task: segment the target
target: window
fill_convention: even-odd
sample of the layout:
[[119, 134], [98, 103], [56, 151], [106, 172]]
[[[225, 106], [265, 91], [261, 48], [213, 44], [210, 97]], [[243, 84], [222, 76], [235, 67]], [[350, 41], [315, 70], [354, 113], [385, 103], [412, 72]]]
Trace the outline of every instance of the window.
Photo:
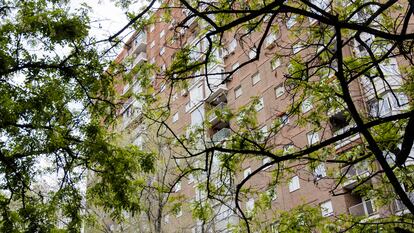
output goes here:
[[404, 109], [406, 104], [408, 103], [408, 99], [406, 95], [402, 93], [396, 93], [398, 100], [396, 99], [392, 93], [387, 93], [380, 99], [379, 100], [375, 99], [369, 103], [368, 102], [370, 115], [374, 117], [382, 117], [387, 116], [393, 114], [394, 109], [395, 110], [399, 110]]
[[190, 184], [194, 182], [194, 178], [193, 174], [189, 174], [188, 177], [188, 184]]
[[174, 187], [174, 191], [177, 192], [181, 190], [181, 183], [179, 180], [175, 185]]
[[167, 86], [164, 82], [162, 85], [161, 83], [160, 92], [166, 91], [165, 90]]
[[232, 70], [236, 70], [239, 66], [239, 62], [238, 64], [237, 62], [232, 65]]
[[249, 198], [247, 202], [246, 203], [246, 210], [248, 213], [253, 211], [255, 203], [255, 200], [253, 198]]
[[155, 64], [155, 57], [151, 58], [150, 62], [151, 64]]
[[320, 138], [319, 140], [319, 133], [317, 132], [311, 132], [307, 134], [308, 145], [312, 145], [319, 142]]
[[165, 31], [163, 29], [160, 33], [160, 38], [161, 38], [165, 35]]
[[191, 102], [187, 102], [185, 106], [185, 112], [189, 112], [191, 108]]
[[204, 117], [204, 113], [203, 109], [199, 107], [200, 108], [198, 108], [191, 113], [191, 126], [198, 126], [202, 125]]
[[150, 32], [153, 32], [155, 28], [155, 25], [153, 23], [150, 27]]
[[245, 169], [243, 173], [244, 175], [244, 180], [248, 175], [252, 174], [250, 173], [252, 172], [250, 167], [246, 169]]
[[190, 101], [192, 106], [194, 106], [200, 104], [203, 100], [204, 98], [203, 85], [202, 83], [197, 86], [193, 88], [190, 89]]
[[281, 96], [285, 93], [285, 89], [283, 84], [280, 85], [279, 85], [275, 88], [275, 92], [276, 98], [280, 97]]
[[259, 101], [255, 107], [255, 110], [258, 111], [262, 110], [264, 106], [264, 101], [262, 96], [259, 100]]
[[250, 59], [251, 59], [255, 58], [257, 53], [256, 52], [255, 50], [250, 50], [249, 54], [248, 55]]
[[178, 98], [178, 94], [176, 93], [174, 93], [172, 97], [172, 101], [176, 101]]
[[292, 153], [294, 151], [294, 147], [293, 144], [287, 144], [289, 145], [285, 145], [283, 148], [283, 153], [286, 154]]
[[301, 108], [303, 113], [305, 113], [312, 109], [312, 107], [313, 107], [311, 98], [310, 97], [306, 99], [302, 102], [302, 104]]
[[228, 52], [229, 54], [234, 52], [237, 46], [237, 40], [235, 39], [233, 39], [230, 43], [228, 47]]
[[295, 23], [296, 25], [296, 15], [291, 15], [286, 23], [286, 25], [287, 29], [291, 29], [294, 25]]
[[[271, 158], [270, 157], [266, 157], [262, 160], [262, 164], [264, 165], [270, 162], [271, 162]], [[266, 167], [267, 168], [270, 166]]]
[[266, 125], [265, 125], [259, 129], [261, 137], [262, 136], [263, 137], [267, 137], [268, 135], [268, 130]]
[[325, 164], [322, 163], [320, 164], [314, 169], [313, 173], [315, 180], [318, 180], [326, 176], [326, 171]]
[[285, 125], [289, 123], [289, 119], [288, 114], [285, 113], [280, 116], [280, 120], [282, 125]]
[[[262, 161], [263, 165], [264, 165], [271, 162], [273, 160], [269, 157], [265, 157]], [[265, 170], [272, 166], [273, 165], [268, 165], [268, 166], [263, 169]]]
[[293, 54], [296, 54], [300, 52], [304, 47], [304, 45], [300, 43], [296, 43], [298, 44], [293, 45], [292, 51], [293, 49]]
[[299, 177], [297, 176], [295, 176], [291, 178], [289, 182], [289, 192], [292, 192], [298, 190], [300, 188]]
[[242, 95], [242, 90], [241, 86], [237, 86], [239, 87], [236, 87], [234, 91], [235, 95], [235, 97], [236, 99]]
[[173, 123], [177, 122], [179, 118], [178, 112], [174, 114], [172, 120]]
[[333, 208], [332, 203], [331, 201], [327, 201], [325, 202], [320, 204], [322, 216], [325, 217], [334, 215], [333, 214]]
[[153, 48], [155, 45], [155, 41], [152, 41], [150, 45], [150, 48]]
[[280, 66], [281, 64], [281, 59], [279, 58], [275, 58], [271, 60], [271, 69], [274, 70]]
[[276, 42], [277, 37], [276, 33], [269, 33], [266, 37], [265, 42], [265, 46], [271, 48], [269, 47], [273, 47], [275, 40]]
[[163, 47], [160, 49], [160, 53], [158, 53], [162, 56], [165, 52], [165, 47]]
[[255, 73], [252, 77], [252, 84], [253, 86], [258, 83], [261, 79], [260, 77], [260, 73]]

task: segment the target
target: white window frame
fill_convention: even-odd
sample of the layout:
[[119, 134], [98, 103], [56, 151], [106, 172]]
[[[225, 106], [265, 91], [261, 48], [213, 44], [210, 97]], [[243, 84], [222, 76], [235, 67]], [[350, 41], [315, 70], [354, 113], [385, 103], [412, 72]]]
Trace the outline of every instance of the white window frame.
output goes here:
[[179, 181], [175, 184], [174, 188], [174, 192], [179, 192], [180, 191], [182, 187], [181, 186], [181, 181]]
[[324, 163], [321, 163], [317, 166], [316, 166], [313, 172], [313, 174], [316, 180], [318, 180], [322, 178], [326, 177], [326, 167]]
[[179, 119], [179, 115], [177, 111], [173, 116], [172, 118], [172, 122], [174, 123], [178, 121]]
[[320, 140], [319, 132], [315, 132], [313, 131], [311, 132], [310, 132], [306, 134], [308, 143], [309, 146], [313, 145], [321, 141]]
[[165, 47], [162, 47], [160, 50], [159, 55], [161, 55], [162, 56], [165, 52]]
[[243, 172], [243, 178], [246, 179], [246, 177], [252, 173], [252, 171], [250, 167], [246, 168]]
[[309, 111], [313, 108], [312, 99], [313, 98], [309, 97], [307, 98], [302, 102], [301, 109], [303, 113], [305, 113]]
[[331, 216], [335, 214], [334, 213], [332, 202], [331, 200], [324, 202], [320, 204], [321, 212], [322, 216], [325, 217]]
[[242, 88], [242, 86], [240, 85], [236, 87], [235, 87], [234, 91], [235, 97], [235, 99], [239, 98], [243, 93]]
[[259, 97], [259, 103], [256, 104], [255, 109], [257, 111], [261, 111], [264, 107], [264, 100], [262, 96], [260, 99]]
[[282, 126], [289, 124], [289, 117], [287, 113], [285, 113], [280, 116], [280, 121]]
[[259, 82], [261, 81], [260, 73], [258, 72], [254, 74], [251, 76], [252, 84], [252, 86], [254, 86]]
[[297, 176], [293, 176], [289, 181], [289, 192], [293, 192], [299, 189], [300, 189], [300, 183], [299, 176], [295, 175]]
[[285, 85], [281, 84], [275, 87], [275, 94], [276, 98], [278, 98], [282, 96], [283, 94], [284, 96], [285, 90], [284, 86]]
[[272, 59], [270, 63], [271, 63], [271, 69], [274, 70], [278, 68], [279, 66], [280, 68], [281, 63], [281, 59], [279, 58], [276, 58]]
[[248, 57], [251, 59], [255, 58], [257, 54], [257, 52], [253, 49], [249, 51]]

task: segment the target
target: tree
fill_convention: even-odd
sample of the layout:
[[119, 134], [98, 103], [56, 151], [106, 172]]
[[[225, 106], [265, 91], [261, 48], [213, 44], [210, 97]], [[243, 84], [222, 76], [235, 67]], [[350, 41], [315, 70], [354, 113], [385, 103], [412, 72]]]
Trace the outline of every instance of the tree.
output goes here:
[[85, 203], [86, 175], [93, 170], [95, 179], [89, 188], [90, 198], [97, 205], [112, 213], [112, 217], [122, 217], [122, 210], [135, 211], [141, 207], [138, 199], [130, 198], [142, 189], [139, 183], [133, 179], [133, 174], [150, 170], [152, 154], [139, 151], [134, 146], [120, 147], [114, 143], [116, 137], [109, 128], [101, 127], [106, 124], [111, 126], [115, 118], [117, 105], [114, 87], [116, 79], [114, 74], [104, 71], [113, 60], [103, 48], [105, 41], [97, 42], [89, 33], [91, 23], [88, 14], [89, 8], [83, 5], [73, 11], [68, 1], [43, 0], [25, 1], [15, 1], [1, 0], [0, 5], [1, 24], [0, 55], [0, 132], [1, 136], [0, 165], [0, 228], [2, 232], [49, 232], [64, 231], [79, 232], [85, 215]]
[[[96, 41], [88, 35], [87, 7], [73, 13], [61, 9], [68, 1], [2, 1], [0, 11], [3, 21], [0, 25], [2, 35], [0, 45], [1, 110], [0, 127], [1, 133], [0, 172], [4, 177], [1, 182], [1, 227], [3, 231], [51, 231], [65, 228], [72, 231], [79, 231], [83, 215], [84, 203], [81, 188], [88, 170], [95, 177], [88, 187], [88, 205], [95, 205], [110, 213], [112, 218], [120, 221], [126, 217], [124, 210], [131, 213], [154, 213], [146, 209], [155, 198], [150, 196], [152, 189], [171, 200], [170, 210], [178, 212], [181, 199], [169, 194], [177, 184], [191, 174], [198, 180], [197, 188], [204, 197], [189, 204], [202, 230], [216, 230], [216, 207], [226, 207], [241, 218], [240, 224], [233, 224], [234, 231], [269, 231], [276, 226], [281, 231], [370, 231], [374, 230], [393, 231], [412, 229], [412, 215], [399, 216], [385, 215], [373, 220], [364, 220], [343, 214], [332, 219], [319, 216], [319, 210], [306, 205], [295, 208], [288, 212], [273, 212], [269, 210], [274, 188], [301, 171], [314, 170], [321, 164], [327, 164], [332, 194], [336, 196], [344, 194], [341, 189], [350, 173], [364, 163], [370, 164], [368, 176], [362, 178], [345, 193], [360, 192], [384, 208], [397, 198], [413, 214], [414, 206], [408, 194], [412, 189], [412, 166], [407, 166], [413, 143], [413, 110], [410, 101], [413, 97], [413, 34], [411, 25], [414, 6], [411, 2], [385, 1], [317, 1], [168, 1], [158, 4], [153, 0], [138, 12], [129, 12], [130, 22], [118, 32], [104, 41]], [[226, 124], [232, 135], [223, 140], [210, 139], [211, 124], [208, 120], [188, 130], [188, 136], [177, 130], [171, 122], [174, 94], [186, 90], [196, 79], [204, 79], [210, 92], [256, 62], [270, 58], [275, 66], [279, 63], [291, 65], [278, 71], [285, 86], [289, 102], [278, 114], [266, 131], [262, 129], [256, 114], [262, 103], [260, 98], [252, 98], [249, 105], [239, 108], [213, 109], [210, 114]], [[146, 180], [154, 174], [162, 174], [166, 169], [161, 169], [163, 154], [152, 147], [150, 151], [122, 144], [116, 134], [116, 118], [120, 107], [114, 86], [121, 76], [128, 83], [136, 77], [143, 91], [137, 94], [126, 93], [122, 100], [132, 97], [143, 102], [143, 114], [148, 125], [157, 127], [154, 131], [171, 149], [176, 169], [170, 169], [171, 180], [155, 189]], [[124, 64], [105, 60], [108, 50], [101, 51], [102, 42], [110, 42], [111, 46], [120, 45], [120, 34], [131, 26], [139, 31], [156, 22], [174, 22], [174, 36], [166, 46], [175, 51], [174, 56], [166, 60], [167, 67], [146, 62], [139, 64], [123, 76]], [[307, 146], [295, 141], [281, 140], [286, 119], [293, 125], [324, 134], [317, 143], [310, 134], [311, 144]], [[220, 53], [230, 54], [234, 45], [241, 47], [250, 57], [232, 69], [210, 71], [210, 67], [221, 62]], [[268, 171], [273, 179], [260, 187], [252, 187], [248, 181]], [[242, 164], [263, 159], [267, 161], [240, 179]], [[334, 146], [358, 134], [360, 138], [353, 146], [337, 154]], [[53, 174], [57, 186], [48, 192], [38, 184], [48, 174]], [[395, 107], [399, 111], [387, 116], [382, 115], [384, 106]], [[387, 76], [397, 71], [402, 85], [396, 85]], [[242, 208], [241, 203], [249, 202], [253, 196], [256, 201], [251, 209]], [[371, 95], [370, 109], [366, 105], [362, 93]], [[365, 91], [354, 91], [359, 82], [364, 83]], [[195, 45], [202, 45], [202, 51], [189, 42], [189, 38], [196, 38]], [[381, 83], [388, 94], [384, 96], [377, 84]], [[127, 9], [130, 1], [119, 1]], [[186, 15], [176, 17], [183, 9]], [[320, 182], [320, 177], [316, 176], [315, 183]], [[278, 226], [269, 225], [278, 220]], [[343, 129], [334, 135], [335, 129]], [[153, 211], [160, 213], [161, 207]], [[356, 48], [357, 54], [350, 54]]]
[[[193, 213], [203, 227], [214, 221], [213, 206], [219, 203], [232, 209], [243, 220], [240, 225], [235, 225], [235, 230], [251, 232], [260, 229], [274, 221], [279, 221], [279, 230], [284, 231], [316, 230], [323, 231], [370, 231], [374, 229], [393, 231], [412, 228], [412, 215], [398, 217], [388, 213], [374, 220], [362, 220], [349, 215], [338, 216], [334, 219], [341, 225], [332, 228], [332, 220], [315, 216], [318, 211], [307, 206], [300, 206], [289, 213], [278, 213], [268, 216], [269, 199], [273, 192], [263, 195], [264, 191], [286, 183], [292, 175], [307, 171], [314, 171], [316, 185], [324, 175], [317, 173], [321, 166], [327, 166], [327, 176], [331, 181], [330, 191], [334, 197], [356, 192], [375, 202], [368, 202], [380, 209], [387, 209], [395, 199], [401, 201], [411, 214], [414, 210], [411, 194], [412, 186], [412, 168], [409, 164], [414, 137], [412, 133], [413, 112], [410, 102], [412, 98], [412, 50], [414, 34], [411, 25], [414, 6], [409, 2], [386, 1], [382, 2], [359, 1], [191, 1], [164, 1], [151, 17], [138, 24], [173, 24], [174, 35], [163, 46], [173, 52], [172, 59], [166, 58], [156, 66], [150, 62], [139, 66], [131, 72], [145, 86], [152, 81], [157, 87], [148, 99], [148, 93], [137, 96], [146, 100], [145, 117], [160, 125], [161, 136], [173, 141], [179, 150], [175, 155], [176, 161], [186, 161], [176, 166], [181, 172], [180, 179], [190, 174], [200, 177], [198, 188], [206, 193], [207, 200], [195, 201], [192, 207]], [[207, 119], [201, 124], [188, 129], [186, 135], [171, 122], [176, 110], [173, 101], [177, 93], [186, 93], [191, 85], [199, 80], [204, 80], [208, 93], [237, 77], [236, 72], [243, 72], [265, 59], [272, 59], [273, 65], [290, 64], [279, 72], [277, 78], [282, 80], [290, 103], [276, 109], [273, 124], [263, 131], [256, 113], [263, 103], [259, 97], [252, 99], [249, 104], [240, 108], [229, 107], [213, 108], [206, 118], [212, 116], [227, 124], [227, 128], [232, 134], [224, 140], [216, 140], [210, 137], [212, 125]], [[287, 118], [291, 124], [320, 134], [308, 133], [309, 145], [283, 138]], [[249, 57], [236, 66], [223, 70], [210, 68], [223, 62], [222, 57], [231, 56], [237, 46]], [[272, 181], [260, 187], [252, 187], [249, 181], [265, 172], [271, 166]], [[256, 167], [242, 179], [238, 178], [243, 164], [262, 160], [267, 159], [264, 164]], [[253, 196], [257, 201], [252, 209], [243, 208], [241, 203], [248, 203]], [[347, 180], [357, 178], [357, 183], [344, 191]], [[351, 140], [350, 146], [336, 151], [337, 146]], [[365, 169], [365, 176], [357, 176], [361, 166]], [[295, 213], [297, 222], [288, 221]]]

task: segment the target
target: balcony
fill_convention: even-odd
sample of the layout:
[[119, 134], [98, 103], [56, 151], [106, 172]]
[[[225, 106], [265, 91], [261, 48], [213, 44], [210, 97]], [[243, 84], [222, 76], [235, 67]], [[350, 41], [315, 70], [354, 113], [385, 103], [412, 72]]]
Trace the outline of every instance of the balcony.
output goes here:
[[[395, 200], [394, 203], [393, 210], [394, 208], [394, 213], [400, 214], [404, 214], [404, 213], [407, 209], [407, 207], [403, 204], [401, 200]], [[414, 193], [407, 193], [408, 196], [412, 203], [414, 203]]]
[[368, 167], [366, 163], [361, 163], [359, 164], [353, 165], [350, 167], [345, 167], [341, 169], [341, 174], [345, 174], [346, 181], [343, 184], [343, 188], [345, 188], [350, 189], [354, 187], [358, 180], [368, 176], [369, 174], [369, 172]]
[[228, 128], [223, 128], [221, 129], [212, 136], [212, 141], [215, 142], [221, 142], [223, 141], [230, 136], [231, 132], [232, 131]]
[[362, 88], [364, 92], [365, 97], [369, 100], [373, 99], [377, 96], [375, 94], [380, 95], [391, 89], [396, 89], [402, 86], [402, 77], [399, 75], [385, 75], [385, 80], [384, 80], [379, 77], [374, 78], [373, 80], [365, 77], [362, 78], [361, 82]]
[[127, 128], [129, 126], [134, 122], [135, 122], [139, 119], [140, 119], [142, 112], [142, 104], [136, 100], [132, 99], [134, 98], [129, 98], [127, 102], [124, 105], [124, 109], [125, 109], [122, 114], [122, 130]]
[[206, 93], [207, 99], [206, 97], [206, 102], [210, 103], [216, 99], [219, 95], [226, 94], [228, 90], [225, 81], [226, 75], [225, 77], [224, 71], [225, 73], [224, 67], [220, 65], [216, 65], [216, 66], [212, 68], [212, 69], [207, 76], [208, 80], [208, 84], [206, 81]]
[[209, 121], [212, 125], [214, 125], [218, 123], [219, 121], [219, 119], [216, 113], [216, 111], [221, 111], [225, 108], [226, 104], [227, 103], [222, 102], [220, 103], [212, 109], [210, 110]]
[[132, 54], [139, 54], [146, 51], [147, 42], [146, 33], [142, 32], [138, 34], [137, 34], [132, 44], [132, 49], [131, 47]]
[[[350, 136], [336, 142], [335, 143], [335, 149], [337, 150], [359, 139], [360, 139], [360, 134], [358, 133], [355, 134]], [[352, 124], [354, 125], [349, 125], [340, 129], [336, 131], [335, 130], [334, 136], [340, 135], [346, 132], [352, 128], [356, 126], [356, 125]]]
[[133, 67], [134, 67], [141, 62], [146, 61], [147, 61], [147, 54], [144, 52], [142, 52], [138, 54], [133, 61], [132, 66]]
[[362, 202], [349, 208], [349, 213], [354, 216], [364, 216], [368, 217], [373, 215], [376, 214], [376, 210], [374, 204], [372, 200], [363, 200]]

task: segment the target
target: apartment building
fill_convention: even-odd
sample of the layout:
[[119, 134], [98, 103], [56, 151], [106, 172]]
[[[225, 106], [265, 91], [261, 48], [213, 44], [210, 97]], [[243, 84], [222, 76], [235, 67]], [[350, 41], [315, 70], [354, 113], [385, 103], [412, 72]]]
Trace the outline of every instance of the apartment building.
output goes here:
[[[186, 22], [187, 30], [177, 30], [175, 22], [184, 19], [190, 12], [179, 9], [173, 9], [171, 23], [156, 22], [144, 31], [136, 32], [127, 43], [119, 57], [119, 61], [129, 60], [133, 66], [142, 62], [156, 65], [159, 69], [152, 78], [155, 94], [163, 104], [169, 101], [170, 113], [167, 123], [173, 133], [179, 136], [190, 134], [192, 129], [203, 126], [205, 134], [201, 143], [205, 145], [220, 145], [237, 130], [237, 120], [225, 121], [217, 113], [224, 109], [236, 110], [248, 105], [256, 98], [257, 130], [267, 137], [274, 121], [279, 119], [282, 125], [278, 134], [270, 137], [268, 143], [273, 144], [275, 148], [287, 152], [311, 146], [333, 136], [340, 135], [354, 126], [345, 116], [343, 111], [332, 111], [328, 117], [324, 130], [316, 131], [311, 127], [298, 125], [298, 116], [289, 114], [290, 107], [294, 104], [284, 78], [289, 72], [291, 62], [288, 56], [274, 57], [275, 52], [284, 46], [294, 55], [301, 52], [300, 44], [293, 44], [288, 32], [297, 24], [294, 17], [274, 22], [280, 25], [278, 32], [270, 32], [264, 42], [258, 59], [241, 67], [240, 65], [256, 57], [257, 52], [250, 46], [261, 39], [261, 33], [252, 33], [247, 43], [243, 44], [242, 39], [233, 34], [226, 35], [221, 47], [216, 47], [211, 51], [216, 59], [205, 70], [194, 73], [187, 86], [181, 89], [171, 89], [171, 85], [163, 77], [171, 64], [177, 51], [184, 46], [189, 46], [191, 59], [195, 61], [202, 59], [207, 49], [207, 42], [196, 33], [204, 25], [193, 18]], [[271, 207], [266, 211], [257, 214], [264, 219], [262, 227], [270, 231], [276, 229], [275, 210], [289, 210], [303, 204], [319, 207], [323, 216], [327, 217], [347, 214], [371, 218], [403, 213], [406, 207], [398, 200], [386, 207], [376, 208], [374, 201], [357, 192], [350, 192], [360, 180], [374, 173], [375, 166], [365, 162], [343, 167], [322, 162], [312, 169], [295, 161], [291, 164], [293, 171], [275, 185], [270, 185], [276, 166], [268, 166], [249, 180], [245, 185], [256, 190], [255, 194], [243, 196], [239, 203], [246, 214], [253, 211], [260, 193], [268, 193], [271, 197]], [[194, 202], [207, 199], [206, 192], [200, 188], [200, 183], [206, 182], [206, 176], [201, 173], [187, 175], [178, 180], [174, 179], [178, 171], [184, 171], [186, 167], [204, 162], [191, 159], [181, 162], [174, 162], [179, 169], [171, 169], [169, 182], [173, 185], [171, 197], [181, 197], [182, 203], [175, 211], [165, 211], [162, 217], [163, 232], [226, 232], [242, 221], [233, 197], [224, 198], [221, 202], [210, 200], [214, 219], [208, 222], [199, 221], [193, 217]], [[398, 57], [389, 59], [387, 63], [380, 64], [387, 82], [379, 78], [372, 82], [367, 79], [358, 79], [349, 85], [350, 92], [359, 110], [371, 116], [388, 116], [402, 112], [407, 108], [408, 98], [399, 89], [404, 82], [399, 66], [405, 62]], [[119, 130], [128, 134], [129, 142], [141, 146], [145, 143], [145, 127], [143, 121], [142, 104], [132, 96], [124, 103]], [[263, 159], [245, 159], [241, 164], [236, 175], [223, 178], [218, 182], [224, 182], [226, 187], [230, 186], [234, 187], [255, 170], [272, 160], [263, 155]], [[361, 135], [357, 133], [334, 143], [334, 153], [341, 154], [363, 142]], [[347, 46], [342, 50], [347, 57], [364, 57], [367, 52], [363, 46], [355, 42], [354, 46]], [[138, 81], [133, 80], [126, 85], [119, 88], [121, 94], [142, 92]], [[312, 97], [302, 101], [299, 111], [304, 115], [310, 114], [317, 104], [312, 102]], [[219, 174], [218, 162], [213, 156], [211, 174], [212, 182], [216, 182], [214, 176], [215, 172]], [[344, 175], [343, 181], [336, 187], [337, 182], [330, 178], [331, 174]], [[368, 43], [373, 40], [372, 36], [362, 34], [362, 40]], [[149, 231], [150, 227], [142, 227], [142, 232]], [[332, 190], [344, 193], [334, 196]], [[374, 187], [376, 182], [375, 178], [369, 181]], [[155, 18], [162, 18], [159, 10]], [[234, 194], [234, 189], [230, 188], [229, 194]], [[410, 198], [414, 201], [414, 195], [409, 194]], [[230, 76], [225, 72], [235, 72]], [[407, 166], [414, 162], [409, 160]]]

